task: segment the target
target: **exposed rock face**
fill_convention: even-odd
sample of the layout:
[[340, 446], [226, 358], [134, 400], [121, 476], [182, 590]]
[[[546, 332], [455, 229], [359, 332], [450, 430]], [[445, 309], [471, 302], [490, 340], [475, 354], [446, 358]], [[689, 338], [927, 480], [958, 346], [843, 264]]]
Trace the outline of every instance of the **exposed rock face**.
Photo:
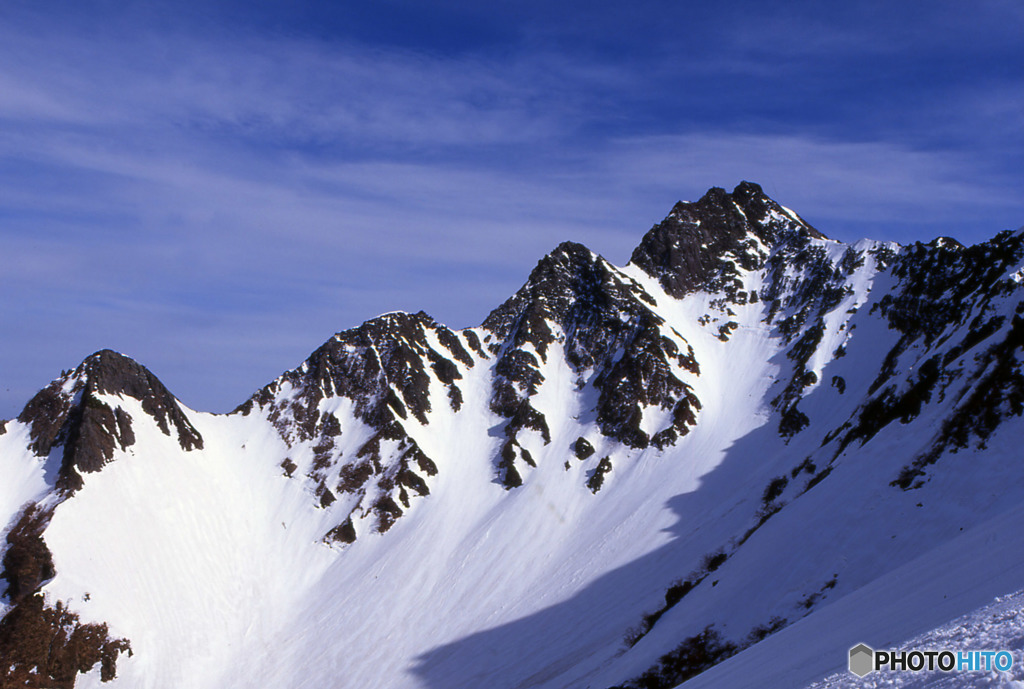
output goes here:
[[[262, 390], [238, 409], [247, 413], [255, 405], [267, 408], [287, 440], [307, 440], [325, 435], [336, 435], [318, 411], [319, 402], [329, 398], [342, 397], [354, 400], [356, 416], [377, 429], [398, 419], [412, 418], [426, 424], [426, 415], [431, 409], [428, 369], [447, 386], [449, 404], [456, 410], [461, 404], [461, 393], [455, 381], [461, 378], [458, 367], [451, 359], [472, 368], [473, 360], [458, 335], [421, 312], [414, 315], [396, 312], [378, 317], [354, 329], [339, 333], [318, 349], [298, 368], [288, 372]], [[439, 348], [429, 341], [428, 332], [441, 344]]]
[[98, 662], [101, 666], [101, 681], [109, 681], [115, 677], [117, 658], [123, 652], [132, 653], [128, 640], [110, 638], [106, 624], [84, 624], [58, 600], [54, 606], [48, 605], [39, 589], [56, 574], [52, 556], [42, 536], [53, 512], [29, 505], [23, 512], [15, 525], [7, 534], [7, 547], [3, 560], [2, 576], [7, 582], [7, 596], [13, 606], [0, 621], [0, 687], [58, 688], [69, 689], [74, 686], [77, 674], [89, 672]]
[[[394, 313], [383, 315], [354, 329], [338, 333], [299, 366], [264, 388], [236, 411], [247, 414], [262, 408], [289, 445], [307, 444], [315, 454], [306, 478], [312, 481], [322, 507], [329, 507], [340, 493], [358, 496], [356, 508], [327, 537], [328, 541], [350, 543], [356, 538], [352, 515], [376, 514], [378, 531], [386, 532], [410, 505], [410, 494], [422, 496], [430, 493], [425, 479], [437, 474], [437, 467], [406, 429], [406, 423], [425, 424], [437, 400], [430, 395], [432, 378], [446, 390], [442, 403], [457, 412], [464, 400], [458, 382], [475, 361], [469, 350], [483, 350], [473, 333], [459, 334], [437, 323], [422, 311], [416, 314]], [[343, 457], [338, 447], [342, 430], [336, 414], [323, 411], [324, 403], [341, 398], [353, 401], [353, 415], [373, 430], [372, 436], [357, 448], [353, 457]]]
[[103, 350], [89, 357], [74, 371], [53, 382], [32, 398], [17, 419], [30, 426], [33, 451], [40, 456], [46, 456], [56, 447], [63, 446], [63, 460], [58, 479], [58, 488], [70, 494], [83, 486], [81, 474], [98, 471], [112, 459], [115, 447], [126, 449], [135, 443], [131, 417], [121, 407], [111, 408], [98, 395], [115, 395], [131, 397], [141, 402], [143, 411], [153, 418], [161, 431], [170, 436], [175, 434], [183, 450], [202, 448], [203, 440], [172, 395], [150, 371], [127, 357], [109, 350]]
[[[518, 447], [517, 436], [523, 428], [539, 432], [547, 443], [550, 439], [547, 421], [531, 401], [544, 379], [542, 370], [553, 344], [558, 343], [567, 363], [577, 375], [580, 388], [590, 383], [599, 393], [595, 419], [602, 433], [633, 448], [670, 445], [693, 424], [701, 403], [680, 376], [684, 373], [699, 375], [699, 367], [687, 342], [677, 333], [663, 327], [665, 322], [652, 308], [656, 301], [641, 285], [578, 243], [565, 242], [538, 263], [524, 287], [487, 317], [482, 326], [494, 335], [490, 350], [497, 358], [490, 409], [509, 420], [505, 430], [508, 439], [499, 465], [509, 488], [521, 482], [512, 449]], [[652, 436], [640, 428], [646, 408], [672, 410], [672, 421]]]
[[698, 289], [713, 291], [726, 288], [738, 267], [748, 270], [758, 269], [767, 257], [768, 250], [793, 233], [816, 238], [825, 238], [817, 230], [767, 197], [758, 185], [744, 181], [730, 194], [720, 188], [713, 188], [696, 203], [677, 203], [667, 218], [648, 232], [634, 251], [630, 262], [659, 280], [667, 293], [678, 298]]
[[131, 656], [131, 646], [126, 640], [111, 638], [106, 624], [82, 624], [77, 615], [71, 612], [59, 601], [52, 607], [47, 606], [42, 595], [35, 594], [15, 607], [0, 622], [0, 656], [4, 661], [0, 668], [0, 681], [3, 687], [24, 687], [34, 689], [72, 689], [79, 673], [87, 673], [100, 663], [100, 681], [107, 682], [116, 678], [118, 656], [126, 652]]
[[[1024, 344], [1024, 302], [1018, 297], [1019, 277], [1012, 270], [1024, 260], [1024, 233], [1005, 231], [987, 242], [967, 248], [946, 237], [909, 246], [892, 260], [891, 273], [898, 281], [896, 288], [881, 297], [871, 310], [878, 311], [901, 337], [889, 352], [868, 391], [873, 395], [863, 403], [856, 416], [834, 432], [836, 456], [857, 439], [863, 444], [895, 420], [906, 425], [921, 413], [923, 405], [955, 394], [960, 401], [954, 412], [944, 420], [930, 448], [905, 467], [893, 485], [905, 489], [923, 486], [928, 466], [935, 463], [944, 452], [967, 448], [973, 442], [980, 448], [1006, 417], [1024, 415], [1024, 372], [1018, 355]], [[899, 375], [901, 359], [911, 361], [913, 373], [901, 379]], [[1006, 303], [1014, 304], [1013, 313], [1007, 315]]]
[[7, 581], [6, 597], [16, 605], [35, 593], [56, 574], [52, 557], [43, 539], [42, 534], [52, 515], [51, 512], [30, 504], [23, 512], [6, 536], [7, 546], [2, 562], [2, 576]]
[[[704, 319], [716, 323], [718, 339], [727, 342], [739, 324], [732, 319], [734, 307], [757, 303], [763, 304], [766, 322], [787, 340], [799, 339], [787, 355], [794, 363], [786, 385], [771, 403], [779, 412], [779, 433], [790, 437], [807, 427], [808, 418], [797, 406], [806, 389], [818, 381], [806, 368], [824, 333], [824, 318], [850, 293], [850, 276], [866, 262], [865, 254], [850, 247], [838, 262], [824, 248], [825, 236], [792, 212], [768, 198], [757, 184], [743, 182], [731, 194], [714, 187], [696, 203], [679, 202], [667, 218], [649, 231], [632, 254], [631, 263], [658, 280], [667, 293], [678, 299], [697, 291], [721, 295], [712, 305], [712, 311]], [[759, 289], [745, 289], [743, 275], [760, 274]]]
[[679, 376], [680, 369], [696, 376], [700, 371], [687, 342], [676, 333], [662, 331], [666, 321], [651, 309], [655, 301], [637, 282], [579, 244], [564, 243], [538, 263], [524, 287], [483, 321], [483, 328], [496, 335], [492, 350], [498, 357], [494, 393], [489, 407], [510, 421], [510, 437], [526, 426], [544, 432], [547, 423], [528, 401], [544, 380], [541, 369], [551, 344], [558, 342], [571, 369], [580, 376], [581, 385], [589, 381], [600, 393], [596, 412], [601, 432], [634, 447], [645, 447], [652, 439], [638, 427], [645, 407], [678, 408], [677, 421], [664, 430], [668, 433], [684, 433], [700, 404]]

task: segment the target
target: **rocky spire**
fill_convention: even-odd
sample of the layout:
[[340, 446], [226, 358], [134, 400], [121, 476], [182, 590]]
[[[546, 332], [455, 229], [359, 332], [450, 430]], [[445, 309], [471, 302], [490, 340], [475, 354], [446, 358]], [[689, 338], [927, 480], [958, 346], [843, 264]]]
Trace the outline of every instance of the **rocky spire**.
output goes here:
[[666, 292], [677, 298], [703, 287], [719, 287], [717, 279], [731, 272], [728, 265], [734, 262], [744, 269], [751, 270], [761, 267], [768, 251], [788, 235], [796, 234], [806, 237], [824, 238], [822, 234], [797, 216], [766, 196], [758, 184], [743, 182], [730, 194], [720, 188], [712, 188], [697, 202], [679, 202], [665, 219], [648, 232], [634, 251], [630, 262], [659, 280]]

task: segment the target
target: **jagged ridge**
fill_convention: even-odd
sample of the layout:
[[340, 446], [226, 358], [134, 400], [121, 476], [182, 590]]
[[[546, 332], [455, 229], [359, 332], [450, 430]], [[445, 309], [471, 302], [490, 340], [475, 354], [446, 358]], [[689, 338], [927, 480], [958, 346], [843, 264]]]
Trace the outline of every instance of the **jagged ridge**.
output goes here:
[[[487, 379], [488, 405], [496, 420], [492, 466], [509, 491], [527, 482], [538, 463], [574, 459], [586, 467], [588, 494], [618, 482], [626, 458], [651, 458], [679, 443], [699, 424], [703, 392], [715, 385], [701, 365], [704, 327], [725, 357], [744, 328], [762, 331], [775, 347], [771, 383], [764, 399], [771, 433], [800, 450], [763, 460], [787, 463], [749, 503], [737, 502], [750, 521], [704, 554], [702, 562], [666, 590], [664, 607], [646, 616], [639, 642], [657, 625], [676, 624], [678, 645], [629, 686], [671, 686], [808, 614], [840, 585], [832, 574], [800, 593], [797, 610], [774, 615], [781, 603], [766, 601], [764, 618], [743, 629], [709, 624], [707, 619], [678, 622], [692, 597], [726, 589], [736, 575], [726, 571], [785, 509], [829, 479], [831, 471], [882, 430], [928, 414], [938, 430], [933, 445], [894, 475], [879, 478], [896, 489], [920, 489], [943, 454], [987, 441], [1006, 418], [1024, 413], [1024, 379], [1017, 359], [1024, 337], [1017, 265], [1024, 257], [1020, 233], [1005, 233], [984, 246], [965, 248], [948, 239], [904, 249], [878, 243], [848, 247], [832, 241], [747, 182], [730, 193], [714, 188], [697, 203], [681, 203], [646, 235], [624, 271], [578, 244], [564, 243], [539, 262], [522, 289], [490, 314], [479, 329], [452, 331], [423, 314], [391, 313], [334, 336], [303, 363], [256, 393], [236, 414], [265, 416], [289, 448], [280, 468], [291, 479], [304, 481], [334, 524], [324, 535], [329, 542], [351, 543], [369, 528], [383, 533], [425, 496], [444, 465], [444, 455], [427, 456], [421, 444], [438, 417], [459, 418], [470, 374]], [[167, 435], [176, 431], [183, 450], [203, 447], [203, 440], [169, 392], [144, 368], [111, 352], [100, 352], [33, 398], [21, 416], [38, 456], [63, 447], [59, 488], [66, 496], [81, 488], [84, 477], [136, 442], [132, 418], [105, 395], [134, 397]], [[853, 328], [884, 319], [897, 342], [864, 382], [831, 374], [847, 352], [872, 346], [852, 337]], [[11, 596], [25, 602], [54, 575], [44, 552], [28, 547], [5, 559]], [[541, 398], [564, 369], [572, 375], [575, 397], [592, 405], [567, 425]], [[706, 314], [686, 325], [666, 306], [691, 295], [706, 305]], [[887, 294], [866, 299], [873, 273], [888, 273]], [[845, 423], [824, 428], [820, 408], [840, 409]], [[31, 527], [9, 532], [31, 546]], [[681, 465], [691, 460], [682, 450], [670, 457]]]

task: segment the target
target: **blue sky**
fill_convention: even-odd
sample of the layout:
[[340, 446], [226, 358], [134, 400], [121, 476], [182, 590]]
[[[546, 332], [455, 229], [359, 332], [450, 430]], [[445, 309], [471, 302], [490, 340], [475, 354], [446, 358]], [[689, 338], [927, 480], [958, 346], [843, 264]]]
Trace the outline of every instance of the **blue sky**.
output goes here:
[[926, 240], [943, 233], [969, 243], [1024, 224], [1024, 6], [1017, 0], [964, 2], [557, 2], [266, 1], [190, 3], [1, 1], [0, 9], [0, 418], [14, 416], [36, 389], [98, 348], [113, 347], [149, 366], [187, 405], [226, 412], [337, 332], [388, 310], [424, 310], [452, 327], [474, 325], [519, 286], [538, 259], [563, 239], [580, 241], [622, 266], [640, 237], [680, 199], [697, 199], [709, 186], [731, 187], [747, 178], [836, 239]]

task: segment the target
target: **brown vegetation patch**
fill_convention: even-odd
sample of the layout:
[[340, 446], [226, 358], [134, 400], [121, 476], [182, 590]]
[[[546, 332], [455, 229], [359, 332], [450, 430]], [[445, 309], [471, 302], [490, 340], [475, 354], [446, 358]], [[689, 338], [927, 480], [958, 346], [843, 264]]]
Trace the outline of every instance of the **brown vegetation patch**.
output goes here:
[[126, 651], [131, 656], [131, 647], [126, 639], [111, 639], [107, 624], [81, 624], [77, 615], [71, 612], [58, 600], [55, 608], [47, 607], [43, 595], [37, 593], [23, 600], [0, 621], [0, 688], [72, 689], [78, 673], [88, 673], [98, 662], [101, 667], [101, 681], [106, 682], [115, 678], [118, 655]]

